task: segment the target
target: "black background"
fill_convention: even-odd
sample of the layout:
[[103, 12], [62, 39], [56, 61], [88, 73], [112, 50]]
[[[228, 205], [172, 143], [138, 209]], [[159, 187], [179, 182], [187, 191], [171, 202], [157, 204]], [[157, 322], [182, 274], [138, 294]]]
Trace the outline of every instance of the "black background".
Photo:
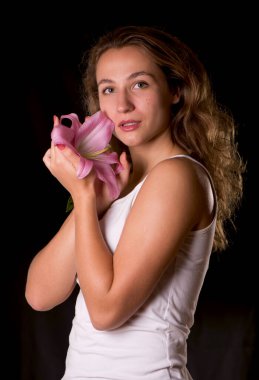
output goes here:
[[2, 309], [8, 323], [2, 326], [5, 339], [3, 346], [5, 352], [4, 363], [9, 378], [20, 380], [58, 380], [62, 376], [76, 293], [65, 303], [48, 312], [35, 312], [27, 304], [24, 298], [24, 290], [28, 266], [34, 255], [55, 233], [65, 217], [65, 207], [68, 195], [46, 169], [42, 161], [43, 154], [49, 146], [53, 114], [59, 115], [74, 112], [83, 117], [80, 93], [80, 78], [79, 65], [82, 54], [99, 35], [115, 26], [134, 24], [158, 26], [172, 32], [193, 48], [205, 64], [218, 100], [231, 110], [239, 126], [238, 133], [239, 150], [247, 165], [244, 187], [244, 198], [236, 217], [236, 231], [230, 227], [230, 246], [224, 253], [213, 255], [199, 301], [194, 325], [190, 335], [188, 366], [195, 380], [256, 380], [259, 376], [258, 366], [255, 355], [258, 342], [256, 338], [257, 284], [257, 227], [256, 156], [258, 151], [256, 137], [258, 126], [258, 65], [255, 60], [258, 47], [255, 12], [249, 5], [225, 9], [224, 5], [210, 5], [200, 10], [185, 3], [180, 10], [172, 1], [166, 5], [160, 3], [155, 6], [144, 5], [140, 11], [140, 4], [124, 3], [117, 6], [88, 4], [77, 6], [75, 2], [65, 9], [63, 4], [57, 12], [38, 5], [30, 9], [16, 8], [3, 15], [8, 22], [9, 28], [3, 31], [2, 62], [8, 66], [2, 73], [8, 86], [4, 94], [6, 106], [2, 113], [9, 119], [2, 127], [7, 136], [3, 138], [8, 148], [7, 162], [4, 166], [8, 173], [3, 176], [2, 189], [9, 197], [3, 197], [3, 209], [7, 211], [4, 218], [6, 247], [3, 251], [3, 292]]

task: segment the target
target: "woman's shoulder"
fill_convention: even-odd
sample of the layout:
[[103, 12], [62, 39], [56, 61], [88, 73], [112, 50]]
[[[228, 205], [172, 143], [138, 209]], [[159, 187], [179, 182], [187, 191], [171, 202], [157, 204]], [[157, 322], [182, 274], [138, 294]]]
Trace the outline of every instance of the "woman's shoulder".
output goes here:
[[147, 195], [148, 193], [152, 194], [154, 192], [161, 195], [166, 196], [170, 196], [172, 191], [178, 192], [179, 191], [186, 193], [190, 192], [193, 186], [197, 189], [198, 180], [197, 169], [192, 161], [183, 157], [171, 157], [163, 160], [156, 164], [150, 171], [146, 177], [141, 187], [141, 192]]
[[204, 166], [202, 165], [196, 160], [189, 156], [185, 155], [178, 155], [167, 158], [161, 161], [154, 166], [150, 172], [147, 177], [151, 182], [159, 180], [167, 182], [173, 185], [175, 184], [179, 186], [184, 185], [190, 184], [197, 181], [198, 183], [204, 176], [208, 180], [209, 178], [208, 173], [205, 174], [206, 170]]
[[200, 226], [201, 220], [203, 225], [207, 225], [214, 213], [214, 197], [210, 179], [206, 169], [195, 160], [189, 159], [184, 156], [178, 156], [170, 158], [164, 160], [155, 165], [147, 176], [143, 184], [139, 193], [139, 200], [146, 203], [152, 204], [156, 203], [160, 208], [165, 205], [175, 211], [180, 208], [181, 212], [185, 212], [192, 216], [193, 226]]

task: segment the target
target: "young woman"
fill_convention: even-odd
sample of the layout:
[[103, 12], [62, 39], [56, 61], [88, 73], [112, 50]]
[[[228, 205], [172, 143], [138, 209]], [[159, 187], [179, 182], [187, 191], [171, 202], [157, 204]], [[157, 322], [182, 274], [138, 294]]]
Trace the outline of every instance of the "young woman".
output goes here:
[[[93, 114], [100, 110], [115, 124], [114, 137], [123, 169], [116, 178], [120, 191], [119, 197], [115, 201], [111, 198], [104, 182], [99, 181], [93, 169], [84, 179], [78, 179], [77, 172], [79, 157], [69, 148], [52, 144], [43, 159], [47, 168], [71, 194], [74, 207], [57, 234], [34, 258], [29, 268], [26, 289], [26, 300], [35, 310], [49, 310], [67, 299], [78, 282], [80, 290], [77, 300], [63, 380], [74, 379], [140, 380], [192, 379], [187, 369], [187, 353], [186, 342], [194, 320], [194, 315], [199, 295], [209, 263], [211, 251], [225, 249], [228, 243], [223, 224], [231, 217], [242, 196], [242, 174], [244, 167], [237, 151], [234, 136], [235, 126], [231, 117], [219, 107], [214, 99], [206, 71], [196, 55], [179, 39], [163, 31], [148, 27], [121, 27], [101, 37], [85, 58], [88, 64], [84, 78], [87, 111]], [[54, 116], [54, 126], [61, 122]]]

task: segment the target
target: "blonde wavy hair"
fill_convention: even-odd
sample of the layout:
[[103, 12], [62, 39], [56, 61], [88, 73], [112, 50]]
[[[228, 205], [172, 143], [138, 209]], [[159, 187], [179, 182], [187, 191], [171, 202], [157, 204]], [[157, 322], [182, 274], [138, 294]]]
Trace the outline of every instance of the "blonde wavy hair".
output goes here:
[[[245, 165], [238, 152], [236, 140], [236, 126], [231, 113], [219, 105], [215, 99], [210, 81], [204, 66], [193, 51], [184, 43], [176, 37], [167, 32], [156, 28], [144, 26], [125, 26], [114, 30], [99, 38], [96, 44], [87, 51], [83, 57], [82, 63], [85, 67], [83, 74], [83, 99], [88, 113], [92, 114], [99, 110], [99, 103], [96, 76], [96, 66], [101, 55], [110, 48], [120, 48], [131, 45], [145, 49], [163, 72], [171, 89], [179, 88], [180, 100], [178, 104], [172, 106], [171, 121], [171, 132], [172, 140], [205, 166], [210, 173], [213, 180], [216, 192], [218, 205], [218, 214], [213, 249], [217, 251], [225, 250], [228, 245], [226, 226], [227, 220], [233, 224], [234, 213], [241, 201], [243, 190], [243, 174], [245, 170]], [[117, 140], [117, 146], [125, 150]]]

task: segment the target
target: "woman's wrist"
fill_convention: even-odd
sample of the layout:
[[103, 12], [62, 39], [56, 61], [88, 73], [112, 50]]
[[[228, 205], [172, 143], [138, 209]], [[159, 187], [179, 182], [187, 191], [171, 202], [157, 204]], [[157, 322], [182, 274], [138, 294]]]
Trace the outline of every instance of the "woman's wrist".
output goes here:
[[96, 211], [96, 195], [94, 191], [93, 189], [93, 191], [89, 191], [86, 193], [79, 194], [73, 197], [73, 203], [75, 212], [76, 214], [78, 210], [83, 210], [94, 207]]

